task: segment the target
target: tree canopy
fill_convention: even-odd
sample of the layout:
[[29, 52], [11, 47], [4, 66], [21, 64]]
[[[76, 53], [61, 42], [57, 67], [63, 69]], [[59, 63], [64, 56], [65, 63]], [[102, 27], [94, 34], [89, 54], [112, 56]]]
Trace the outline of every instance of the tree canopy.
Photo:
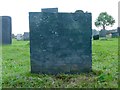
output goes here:
[[115, 22], [114, 18], [110, 15], [107, 14], [107, 12], [101, 12], [95, 22], [95, 26], [98, 27], [102, 27], [103, 30], [107, 29], [106, 28], [106, 26], [113, 26]]

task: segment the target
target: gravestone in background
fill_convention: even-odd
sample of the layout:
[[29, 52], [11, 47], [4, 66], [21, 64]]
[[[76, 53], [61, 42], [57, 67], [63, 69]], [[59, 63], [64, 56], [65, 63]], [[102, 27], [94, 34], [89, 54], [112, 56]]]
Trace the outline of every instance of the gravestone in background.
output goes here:
[[17, 33], [16, 38], [18, 41], [23, 40], [23, 35], [22, 34], [18, 34]]
[[[12, 30], [11, 30], [13, 28], [11, 27], [11, 17], [10, 16], [0, 16], [1, 19], [0, 18], [1, 26], [3, 27], [1, 28], [2, 36], [0, 36], [0, 37], [2, 37], [2, 44], [11, 44], [12, 43], [12, 34], [11, 34]], [[1, 35], [1, 34], [0, 35]]]
[[118, 37], [119, 35], [119, 33], [117, 32], [112, 32], [111, 35], [112, 33], [112, 38]]
[[98, 31], [94, 29], [92, 31], [92, 36], [99, 35], [99, 31]]
[[71, 74], [75, 73], [87, 72], [91, 71], [92, 67], [92, 51], [91, 46], [92, 32], [92, 28], [91, 13], [85, 13], [82, 11], [74, 13], [53, 13], [35, 12], [31, 12], [29, 13], [29, 17], [30, 37], [30, 50], [31, 68], [31, 72], [34, 73], [52, 74], [65, 73]]
[[120, 37], [120, 26], [119, 28], [118, 26], [117, 31]]
[[29, 32], [24, 32], [23, 37], [23, 39], [26, 40], [24, 41], [29, 40]]
[[13, 33], [12, 36], [13, 40], [15, 37], [15, 35]]
[[94, 35], [93, 38], [93, 40], [99, 40], [99, 35]]
[[99, 32], [99, 36], [102, 37], [106, 37], [108, 31], [106, 30], [102, 30], [100, 31]]

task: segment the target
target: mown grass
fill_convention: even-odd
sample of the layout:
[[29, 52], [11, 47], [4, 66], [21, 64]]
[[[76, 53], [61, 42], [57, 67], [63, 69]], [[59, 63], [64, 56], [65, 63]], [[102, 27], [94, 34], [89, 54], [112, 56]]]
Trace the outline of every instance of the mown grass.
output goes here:
[[29, 46], [28, 41], [19, 41], [13, 40], [13, 44], [11, 45], [7, 45], [2, 47], [2, 58], [3, 56], [2, 65], [2, 87], [5, 88], [13, 88], [15, 87], [20, 88], [18, 87], [28, 88], [32, 87], [39, 88], [117, 88], [118, 86], [118, 39], [116, 38], [111, 38], [113, 39], [105, 40], [100, 40], [92, 41], [92, 65], [93, 71], [89, 73], [85, 73], [70, 75], [65, 74], [53, 75], [32, 74], [30, 72], [30, 59]]
[[[2, 46], [0, 44], [0, 90], [2, 87]], [[1, 43], [1, 42], [0, 41], [0, 43]]]

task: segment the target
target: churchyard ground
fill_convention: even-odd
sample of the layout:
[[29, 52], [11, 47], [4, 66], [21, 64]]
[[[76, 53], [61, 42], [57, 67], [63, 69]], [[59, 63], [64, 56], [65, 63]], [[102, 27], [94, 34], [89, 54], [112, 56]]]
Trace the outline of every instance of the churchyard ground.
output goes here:
[[19, 87], [26, 88], [32, 88], [30, 87], [39, 88], [117, 88], [118, 86], [118, 39], [116, 38], [111, 38], [107, 40], [93, 40], [92, 43], [92, 72], [88, 73], [84, 73], [73, 75], [64, 74], [54, 75], [50, 75], [32, 74], [30, 71], [30, 58], [29, 41], [18, 41], [14, 39], [12, 45], [7, 45], [2, 47], [2, 87], [5, 88], [15, 88], [13, 87], [21, 88]]

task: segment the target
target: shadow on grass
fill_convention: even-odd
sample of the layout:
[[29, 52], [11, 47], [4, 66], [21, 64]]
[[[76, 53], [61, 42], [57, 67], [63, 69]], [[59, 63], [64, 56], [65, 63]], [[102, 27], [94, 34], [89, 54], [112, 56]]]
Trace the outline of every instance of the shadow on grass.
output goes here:
[[[101, 38], [98, 40], [103, 41], [115, 41], [111, 38]], [[119, 37], [116, 37], [113, 39], [117, 38]]]
[[39, 78], [50, 77], [51, 77], [55, 79], [59, 79], [67, 81], [71, 79], [71, 78], [84, 77], [95, 77], [99, 76], [104, 72], [101, 70], [92, 70], [92, 71], [87, 73], [73, 74], [66, 74], [62, 73], [54, 75], [52, 74], [38, 74], [29, 72], [25, 74], [27, 75], [25, 76], [30, 76], [38, 78], [37, 77]]

